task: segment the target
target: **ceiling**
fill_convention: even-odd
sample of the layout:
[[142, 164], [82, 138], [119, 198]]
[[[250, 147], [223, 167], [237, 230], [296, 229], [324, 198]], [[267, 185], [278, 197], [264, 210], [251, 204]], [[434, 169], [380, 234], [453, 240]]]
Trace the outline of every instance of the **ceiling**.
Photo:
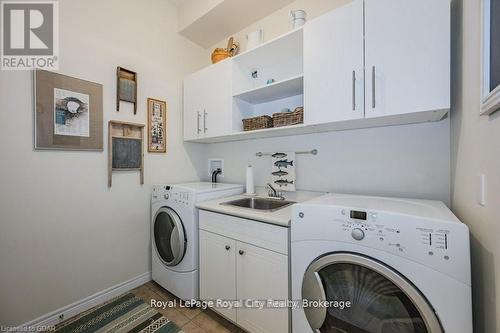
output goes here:
[[[208, 8], [207, 11], [182, 27], [179, 32], [186, 37], [196, 43], [206, 48], [211, 46], [234, 33], [235, 33], [271, 14], [277, 10], [293, 2], [293, 0], [220, 0], [214, 1], [214, 6]], [[168, 0], [178, 6], [182, 4], [182, 8], [188, 8], [185, 4], [190, 3], [190, 7], [196, 4], [192, 2], [200, 0]]]

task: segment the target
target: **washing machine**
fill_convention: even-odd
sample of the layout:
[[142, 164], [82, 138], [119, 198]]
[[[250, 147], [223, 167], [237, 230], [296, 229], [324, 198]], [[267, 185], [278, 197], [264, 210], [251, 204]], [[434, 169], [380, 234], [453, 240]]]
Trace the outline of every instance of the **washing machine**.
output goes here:
[[157, 185], [153, 187], [152, 196], [152, 222], [151, 227], [152, 249], [152, 279], [176, 296], [184, 300], [199, 300], [198, 243], [198, 209], [194, 206], [199, 202], [243, 193], [243, 186], [239, 185], [216, 183], [203, 183], [190, 183], [171, 185]]
[[293, 333], [323, 332], [353, 333], [472, 333], [471, 279], [469, 233], [467, 226], [459, 221], [442, 202], [335, 194], [330, 194], [293, 206], [291, 229], [291, 274], [292, 298], [296, 302], [292, 310]]

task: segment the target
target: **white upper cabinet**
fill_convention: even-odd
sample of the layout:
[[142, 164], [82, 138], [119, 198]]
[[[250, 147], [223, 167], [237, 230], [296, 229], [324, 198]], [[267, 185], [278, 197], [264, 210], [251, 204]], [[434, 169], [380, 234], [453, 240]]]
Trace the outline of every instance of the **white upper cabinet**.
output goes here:
[[184, 110], [183, 115], [184, 140], [188, 141], [198, 139], [201, 133], [200, 126], [200, 113], [201, 105], [200, 107], [198, 96], [197, 96], [202, 89], [201, 84], [197, 78], [198, 78], [199, 73], [196, 73], [189, 76], [184, 79], [183, 110]]
[[365, 13], [366, 109], [366, 118], [397, 115], [428, 111], [448, 110], [450, 106], [450, 0], [365, 0]]
[[231, 129], [232, 97], [232, 63], [229, 59], [208, 67], [185, 78], [184, 83], [184, 140], [191, 140], [220, 136], [230, 134]]
[[348, 2], [340, 7], [307, 23], [304, 29], [304, 82], [305, 124], [319, 124], [338, 121], [357, 119], [364, 117], [364, 79], [363, 56], [363, 0], [353, 0]]
[[[441, 120], [450, 110], [450, 87], [451, 9], [450, 0], [344, 0], [330, 12], [309, 21], [303, 28], [289, 32], [260, 46], [194, 74], [185, 80], [185, 140], [201, 142], [218, 142], [393, 125], [398, 125]], [[263, 115], [271, 116], [283, 110], [292, 110], [304, 105], [304, 123], [287, 126], [248, 131], [243, 130], [242, 120]]]

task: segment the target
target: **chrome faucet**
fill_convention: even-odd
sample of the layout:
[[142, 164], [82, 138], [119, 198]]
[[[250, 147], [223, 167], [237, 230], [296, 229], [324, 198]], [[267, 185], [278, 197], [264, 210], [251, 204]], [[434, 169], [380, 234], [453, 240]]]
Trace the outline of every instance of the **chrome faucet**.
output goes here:
[[284, 200], [285, 198], [282, 193], [281, 191], [278, 191], [269, 183], [268, 182], [266, 187], [268, 190], [268, 196], [272, 198], [277, 198], [281, 200]]

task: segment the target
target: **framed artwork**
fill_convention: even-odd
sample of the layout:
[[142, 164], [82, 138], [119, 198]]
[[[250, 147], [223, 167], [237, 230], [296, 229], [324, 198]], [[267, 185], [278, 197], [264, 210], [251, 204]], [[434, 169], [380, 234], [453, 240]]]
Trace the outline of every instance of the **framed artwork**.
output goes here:
[[143, 131], [144, 125], [132, 123], [116, 121], [109, 121], [108, 126], [108, 186], [112, 187], [112, 173], [115, 171], [139, 171], [140, 177], [140, 185], [144, 184], [144, 163], [143, 140]]
[[97, 83], [87, 81], [56, 73], [43, 70], [35, 70], [33, 79], [34, 85], [34, 103], [35, 107], [34, 116], [34, 145], [36, 150], [49, 149], [76, 150], [90, 150], [103, 151], [103, 98], [102, 85]]
[[116, 103], [117, 111], [121, 110], [120, 109], [120, 101], [130, 102], [134, 104], [134, 114], [138, 113], [137, 112], [137, 73], [127, 69], [121, 67], [117, 67], [117, 99]]
[[482, 51], [482, 72], [481, 107], [480, 115], [488, 115], [500, 109], [500, 43], [497, 42], [500, 38], [500, 0], [482, 0]]
[[161, 153], [166, 153], [166, 128], [167, 106], [166, 102], [156, 99], [148, 98], [147, 102], [148, 118], [148, 152]]

